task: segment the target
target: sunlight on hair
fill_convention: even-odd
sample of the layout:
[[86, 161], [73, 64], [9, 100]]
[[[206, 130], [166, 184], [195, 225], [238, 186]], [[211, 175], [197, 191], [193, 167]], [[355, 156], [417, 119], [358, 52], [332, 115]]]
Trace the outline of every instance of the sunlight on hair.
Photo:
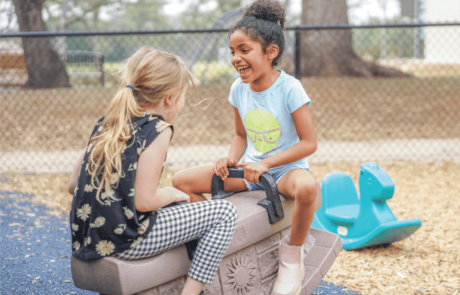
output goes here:
[[[87, 152], [91, 152], [87, 165], [88, 172], [91, 176], [91, 185], [97, 189], [96, 199], [101, 203], [105, 201], [115, 201], [112, 191], [112, 186], [116, 187], [121, 176], [122, 170], [122, 164], [121, 155], [126, 146], [127, 141], [134, 135], [130, 118], [143, 116], [145, 106], [158, 106], [163, 108], [166, 94], [172, 90], [176, 91], [172, 101], [176, 101], [183, 93], [188, 94], [192, 88], [196, 95], [196, 88], [192, 75], [181, 58], [175, 55], [146, 47], [142, 47], [135, 52], [126, 62], [119, 74], [121, 78], [119, 89], [111, 102], [97, 134], [91, 138]], [[134, 91], [127, 87], [128, 83], [134, 86]]]

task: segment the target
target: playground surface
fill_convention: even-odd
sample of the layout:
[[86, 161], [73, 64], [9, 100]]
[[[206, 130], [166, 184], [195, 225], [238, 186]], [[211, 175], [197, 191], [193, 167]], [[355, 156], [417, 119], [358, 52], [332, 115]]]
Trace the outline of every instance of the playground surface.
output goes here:
[[[460, 200], [457, 195], [460, 190], [460, 164], [445, 161], [424, 163], [407, 161], [380, 165], [390, 176], [395, 183], [395, 194], [388, 204], [398, 220], [414, 218], [420, 218], [423, 222], [422, 227], [409, 238], [389, 245], [371, 247], [353, 251], [341, 251], [337, 259], [324, 280], [337, 285], [344, 286], [364, 294], [460, 294], [460, 284], [458, 264], [460, 260], [460, 233], [457, 228], [460, 221]], [[71, 197], [66, 191], [69, 174], [61, 173], [38, 173], [34, 174], [14, 173], [0, 173], [0, 199], [15, 198], [15, 202], [27, 202], [23, 209], [6, 208], [13, 204], [1, 200], [0, 211], [2, 238], [1, 245], [6, 248], [4, 241], [9, 241], [6, 231], [21, 230], [23, 236], [27, 227], [9, 226], [9, 224], [24, 222], [21, 218], [29, 218], [24, 214], [35, 211], [24, 211], [28, 207], [32, 210], [46, 204], [45, 214], [46, 218], [55, 218], [51, 213], [61, 217], [53, 221], [54, 229], [48, 225], [50, 233], [42, 228], [35, 229], [29, 234], [39, 234], [37, 239], [29, 237], [30, 241], [23, 242], [15, 240], [23, 245], [21, 255], [7, 257], [22, 259], [32, 251], [26, 251], [26, 242], [35, 245], [34, 241], [52, 233], [59, 234], [59, 227], [67, 231], [67, 213], [70, 209]], [[328, 172], [341, 171], [349, 174], [357, 184], [360, 163], [311, 163], [311, 173], [319, 182]], [[170, 186], [174, 172], [166, 168], [160, 181], [160, 187]], [[70, 246], [66, 246], [60, 255], [51, 254], [37, 264], [70, 254]], [[41, 275], [37, 272], [35, 277], [23, 276], [32, 287], [31, 281]], [[15, 213], [17, 218], [7, 215], [13, 210], [23, 211], [23, 214]], [[16, 249], [12, 246], [6, 250], [0, 249], [3, 254]], [[41, 257], [42, 252], [48, 253], [44, 246], [43, 250], [34, 252]], [[1, 261], [13, 262], [2, 256]], [[59, 243], [66, 244], [68, 237]], [[26, 265], [23, 269], [35, 269]], [[63, 265], [69, 265], [67, 256], [66, 261]], [[62, 238], [62, 234], [53, 240]], [[328, 290], [327, 286], [319, 289]], [[6, 192], [23, 192], [14, 194]]]
[[[74, 286], [70, 270], [71, 240], [67, 216], [59, 213], [45, 205], [32, 202], [33, 195], [17, 192], [0, 191], [0, 254], [0, 274], [1, 278], [0, 289], [0, 294], [47, 294], [98, 294], [98, 293], [79, 289]], [[344, 287], [335, 285], [328, 282], [322, 281], [312, 294], [361, 294]]]

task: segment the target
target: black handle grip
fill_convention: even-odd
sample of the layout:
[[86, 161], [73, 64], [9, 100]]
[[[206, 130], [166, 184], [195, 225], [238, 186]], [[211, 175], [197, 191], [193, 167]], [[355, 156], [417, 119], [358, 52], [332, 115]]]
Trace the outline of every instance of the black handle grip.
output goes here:
[[[277, 188], [276, 183], [271, 175], [267, 173], [263, 173], [260, 177], [259, 180], [262, 184], [265, 190], [267, 198], [259, 201], [258, 204], [266, 209], [267, 211], [270, 224], [272, 224], [277, 222], [284, 218], [284, 212]], [[224, 184], [221, 178], [217, 175], [213, 175], [212, 180], [211, 192], [212, 194], [212, 199], [223, 199], [231, 196], [233, 193], [224, 191]], [[244, 178], [244, 166], [239, 168], [228, 168], [229, 173], [228, 178]]]

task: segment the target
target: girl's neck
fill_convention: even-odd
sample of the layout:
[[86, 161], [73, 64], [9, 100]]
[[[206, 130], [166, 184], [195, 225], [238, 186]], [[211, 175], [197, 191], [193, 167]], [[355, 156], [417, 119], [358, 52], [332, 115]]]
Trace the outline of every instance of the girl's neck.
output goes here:
[[147, 106], [142, 108], [145, 113], [152, 114], [161, 115], [164, 119], [166, 122], [171, 123], [170, 120], [169, 116], [170, 110], [166, 108], [162, 108], [158, 106], [157, 107], [151, 106]]
[[266, 90], [272, 86], [276, 81], [280, 75], [281, 73], [277, 71], [273, 68], [270, 68], [266, 73], [262, 75], [258, 78], [250, 83], [250, 87], [252, 91], [257, 92], [261, 92]]

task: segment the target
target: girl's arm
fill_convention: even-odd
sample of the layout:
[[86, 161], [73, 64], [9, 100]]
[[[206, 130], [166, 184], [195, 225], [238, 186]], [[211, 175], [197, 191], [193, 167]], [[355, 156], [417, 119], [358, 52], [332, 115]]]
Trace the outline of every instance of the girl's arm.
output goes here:
[[235, 127], [236, 133], [233, 139], [229, 154], [229, 156], [225, 158], [222, 158], [216, 162], [216, 166], [214, 168], [214, 173], [222, 178], [222, 180], [225, 180], [229, 174], [227, 167], [234, 167], [238, 162], [244, 154], [247, 146], [247, 137], [245, 129], [239, 113], [238, 109], [234, 107], [234, 115]]
[[172, 187], [157, 189], [167, 151], [172, 134], [171, 128], [167, 128], [156, 137], [153, 141], [143, 152], [139, 158], [136, 172], [135, 183], [135, 194], [134, 199], [136, 211], [143, 212], [153, 211], [165, 206], [173, 202], [185, 201], [189, 201], [189, 196], [186, 194]]
[[292, 115], [298, 136], [299, 136], [300, 141], [291, 147], [282, 152], [269, 157], [261, 161], [253, 163], [243, 163], [237, 166], [245, 166], [245, 179], [254, 183], [259, 183], [259, 178], [262, 173], [267, 172], [271, 168], [288, 164], [304, 158], [314, 153], [317, 148], [317, 140], [312, 120], [307, 105], [304, 105], [292, 113]]
[[86, 152], [85, 150], [81, 155], [77, 161], [76, 165], [75, 165], [69, 180], [68, 185], [68, 191], [72, 196], [74, 193], [74, 191], [77, 184], [78, 177], [82, 164], [83, 159]]
[[229, 154], [229, 160], [231, 160], [235, 162], [235, 164], [239, 161], [244, 154], [245, 151], [247, 147], [247, 135], [242, 121], [239, 113], [238, 109], [234, 107], [234, 115], [235, 129], [236, 133], [233, 139]]

